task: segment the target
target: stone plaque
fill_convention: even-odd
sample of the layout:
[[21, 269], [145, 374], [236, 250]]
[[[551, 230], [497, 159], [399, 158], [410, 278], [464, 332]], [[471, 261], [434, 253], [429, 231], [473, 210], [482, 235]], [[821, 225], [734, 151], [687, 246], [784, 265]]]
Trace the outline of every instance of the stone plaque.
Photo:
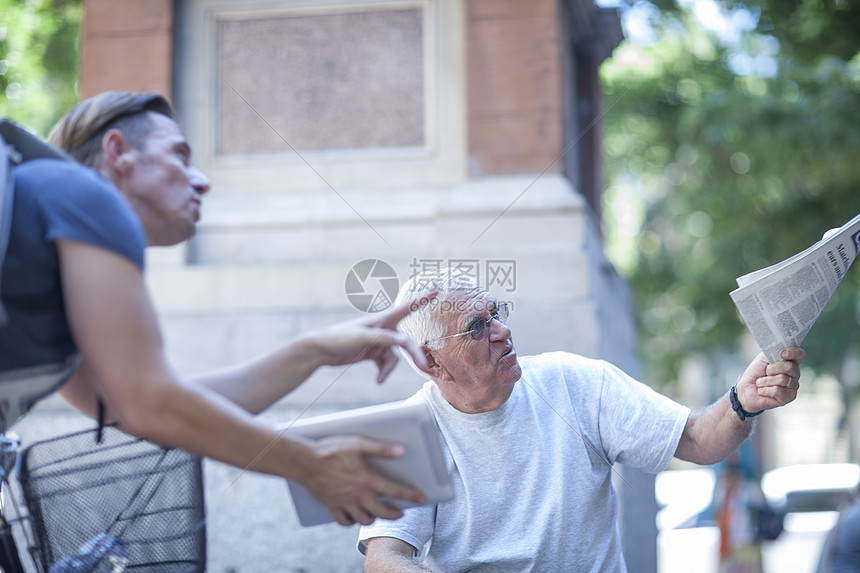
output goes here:
[[313, 151], [409, 147], [425, 146], [423, 23], [423, 10], [409, 8], [317, 14], [280, 14], [266, 17], [228, 18], [217, 21], [218, 100], [217, 153], [223, 155]]

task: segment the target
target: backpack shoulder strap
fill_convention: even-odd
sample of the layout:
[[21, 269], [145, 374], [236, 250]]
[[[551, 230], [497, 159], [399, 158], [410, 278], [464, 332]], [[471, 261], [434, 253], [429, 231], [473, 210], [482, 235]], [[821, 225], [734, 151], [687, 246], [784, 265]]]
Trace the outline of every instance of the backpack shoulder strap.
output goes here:
[[7, 118], [0, 118], [0, 135], [7, 145], [14, 149], [16, 156], [16, 163], [22, 163], [29, 160], [40, 158], [50, 158], [74, 161], [72, 157], [60, 149], [44, 141], [28, 130]]
[[[40, 158], [52, 158], [74, 161], [71, 157], [61, 150], [43, 141], [27, 130], [6, 118], [0, 118], [0, 284], [2, 284], [2, 264], [5, 258], [11, 226], [12, 211], [14, 191], [14, 166], [28, 160]], [[7, 323], [7, 314], [0, 298], [0, 327]]]
[[[0, 134], [0, 284], [2, 284], [2, 273], [11, 224], [13, 190], [12, 155], [1, 132]], [[4, 326], [8, 319], [5, 308], [0, 297], [0, 327]]]

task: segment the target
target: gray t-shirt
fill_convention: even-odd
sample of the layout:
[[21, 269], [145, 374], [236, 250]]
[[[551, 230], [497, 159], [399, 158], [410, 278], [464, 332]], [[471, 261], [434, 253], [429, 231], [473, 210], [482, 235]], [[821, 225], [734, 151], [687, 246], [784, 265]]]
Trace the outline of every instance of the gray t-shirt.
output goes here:
[[469, 571], [598, 572], [625, 572], [617, 525], [618, 501], [612, 482], [612, 464], [617, 462], [654, 473], [664, 469], [673, 456], [691, 410], [657, 393], [610, 364], [560, 351], [520, 359], [523, 373], [507, 403], [494, 411], [470, 415], [456, 410], [444, 398], [435, 383], [429, 381], [411, 400], [424, 400], [430, 405], [439, 427], [447, 468], [456, 492], [451, 502], [405, 510], [404, 517], [396, 521], [379, 520], [360, 530], [358, 549], [365, 553], [367, 540], [374, 537], [395, 537], [423, 551], [423, 563], [434, 570], [449, 573]]

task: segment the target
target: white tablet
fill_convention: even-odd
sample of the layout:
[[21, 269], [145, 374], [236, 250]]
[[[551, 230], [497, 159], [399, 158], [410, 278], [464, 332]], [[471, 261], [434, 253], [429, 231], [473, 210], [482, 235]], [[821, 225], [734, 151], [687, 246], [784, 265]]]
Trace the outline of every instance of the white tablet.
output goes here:
[[[422, 402], [410, 403], [396, 402], [328, 414], [298, 421], [291, 425], [284, 424], [280, 426], [290, 432], [314, 439], [335, 435], [358, 435], [379, 441], [403, 444], [407, 451], [402, 457], [394, 459], [367, 456], [368, 463], [380, 473], [394, 480], [414, 487], [425, 494], [429, 505], [453, 499], [453, 489], [447, 473], [434, 419], [427, 405]], [[300, 523], [305, 527], [335, 521], [333, 515], [302, 486], [288, 479], [289, 488]], [[416, 505], [402, 500], [392, 500], [394, 504], [402, 508]]]

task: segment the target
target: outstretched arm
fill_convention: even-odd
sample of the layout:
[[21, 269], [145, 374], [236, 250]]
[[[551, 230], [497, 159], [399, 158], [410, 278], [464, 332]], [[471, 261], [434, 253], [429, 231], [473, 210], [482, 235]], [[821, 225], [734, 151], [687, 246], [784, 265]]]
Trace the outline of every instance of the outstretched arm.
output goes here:
[[[736, 449], [751, 434], [756, 418], [748, 418], [743, 422], [732, 408], [728, 393], [713, 404], [703, 409], [692, 412], [688, 420], [675, 454], [677, 458], [705, 465], [721, 461]], [[783, 406], [796, 398], [799, 387], [800, 365], [805, 358], [805, 352], [799, 348], [788, 348], [781, 352], [782, 360], [769, 364], [761, 353], [752, 361], [736, 384], [737, 396], [742, 409], [751, 413]]]
[[383, 382], [394, 368], [398, 359], [394, 351], [396, 347], [404, 347], [419, 368], [426, 368], [426, 356], [411, 338], [396, 330], [397, 324], [418, 305], [426, 303], [435, 295], [430, 293], [422, 298], [404, 302], [378, 314], [316, 330], [289, 341], [273, 352], [235, 367], [193, 377], [194, 381], [203, 384], [253, 413], [258, 413], [291, 391], [305, 380], [319, 367], [325, 365], [344, 365], [364, 360], [371, 360], [376, 363], [378, 370], [377, 382]]

